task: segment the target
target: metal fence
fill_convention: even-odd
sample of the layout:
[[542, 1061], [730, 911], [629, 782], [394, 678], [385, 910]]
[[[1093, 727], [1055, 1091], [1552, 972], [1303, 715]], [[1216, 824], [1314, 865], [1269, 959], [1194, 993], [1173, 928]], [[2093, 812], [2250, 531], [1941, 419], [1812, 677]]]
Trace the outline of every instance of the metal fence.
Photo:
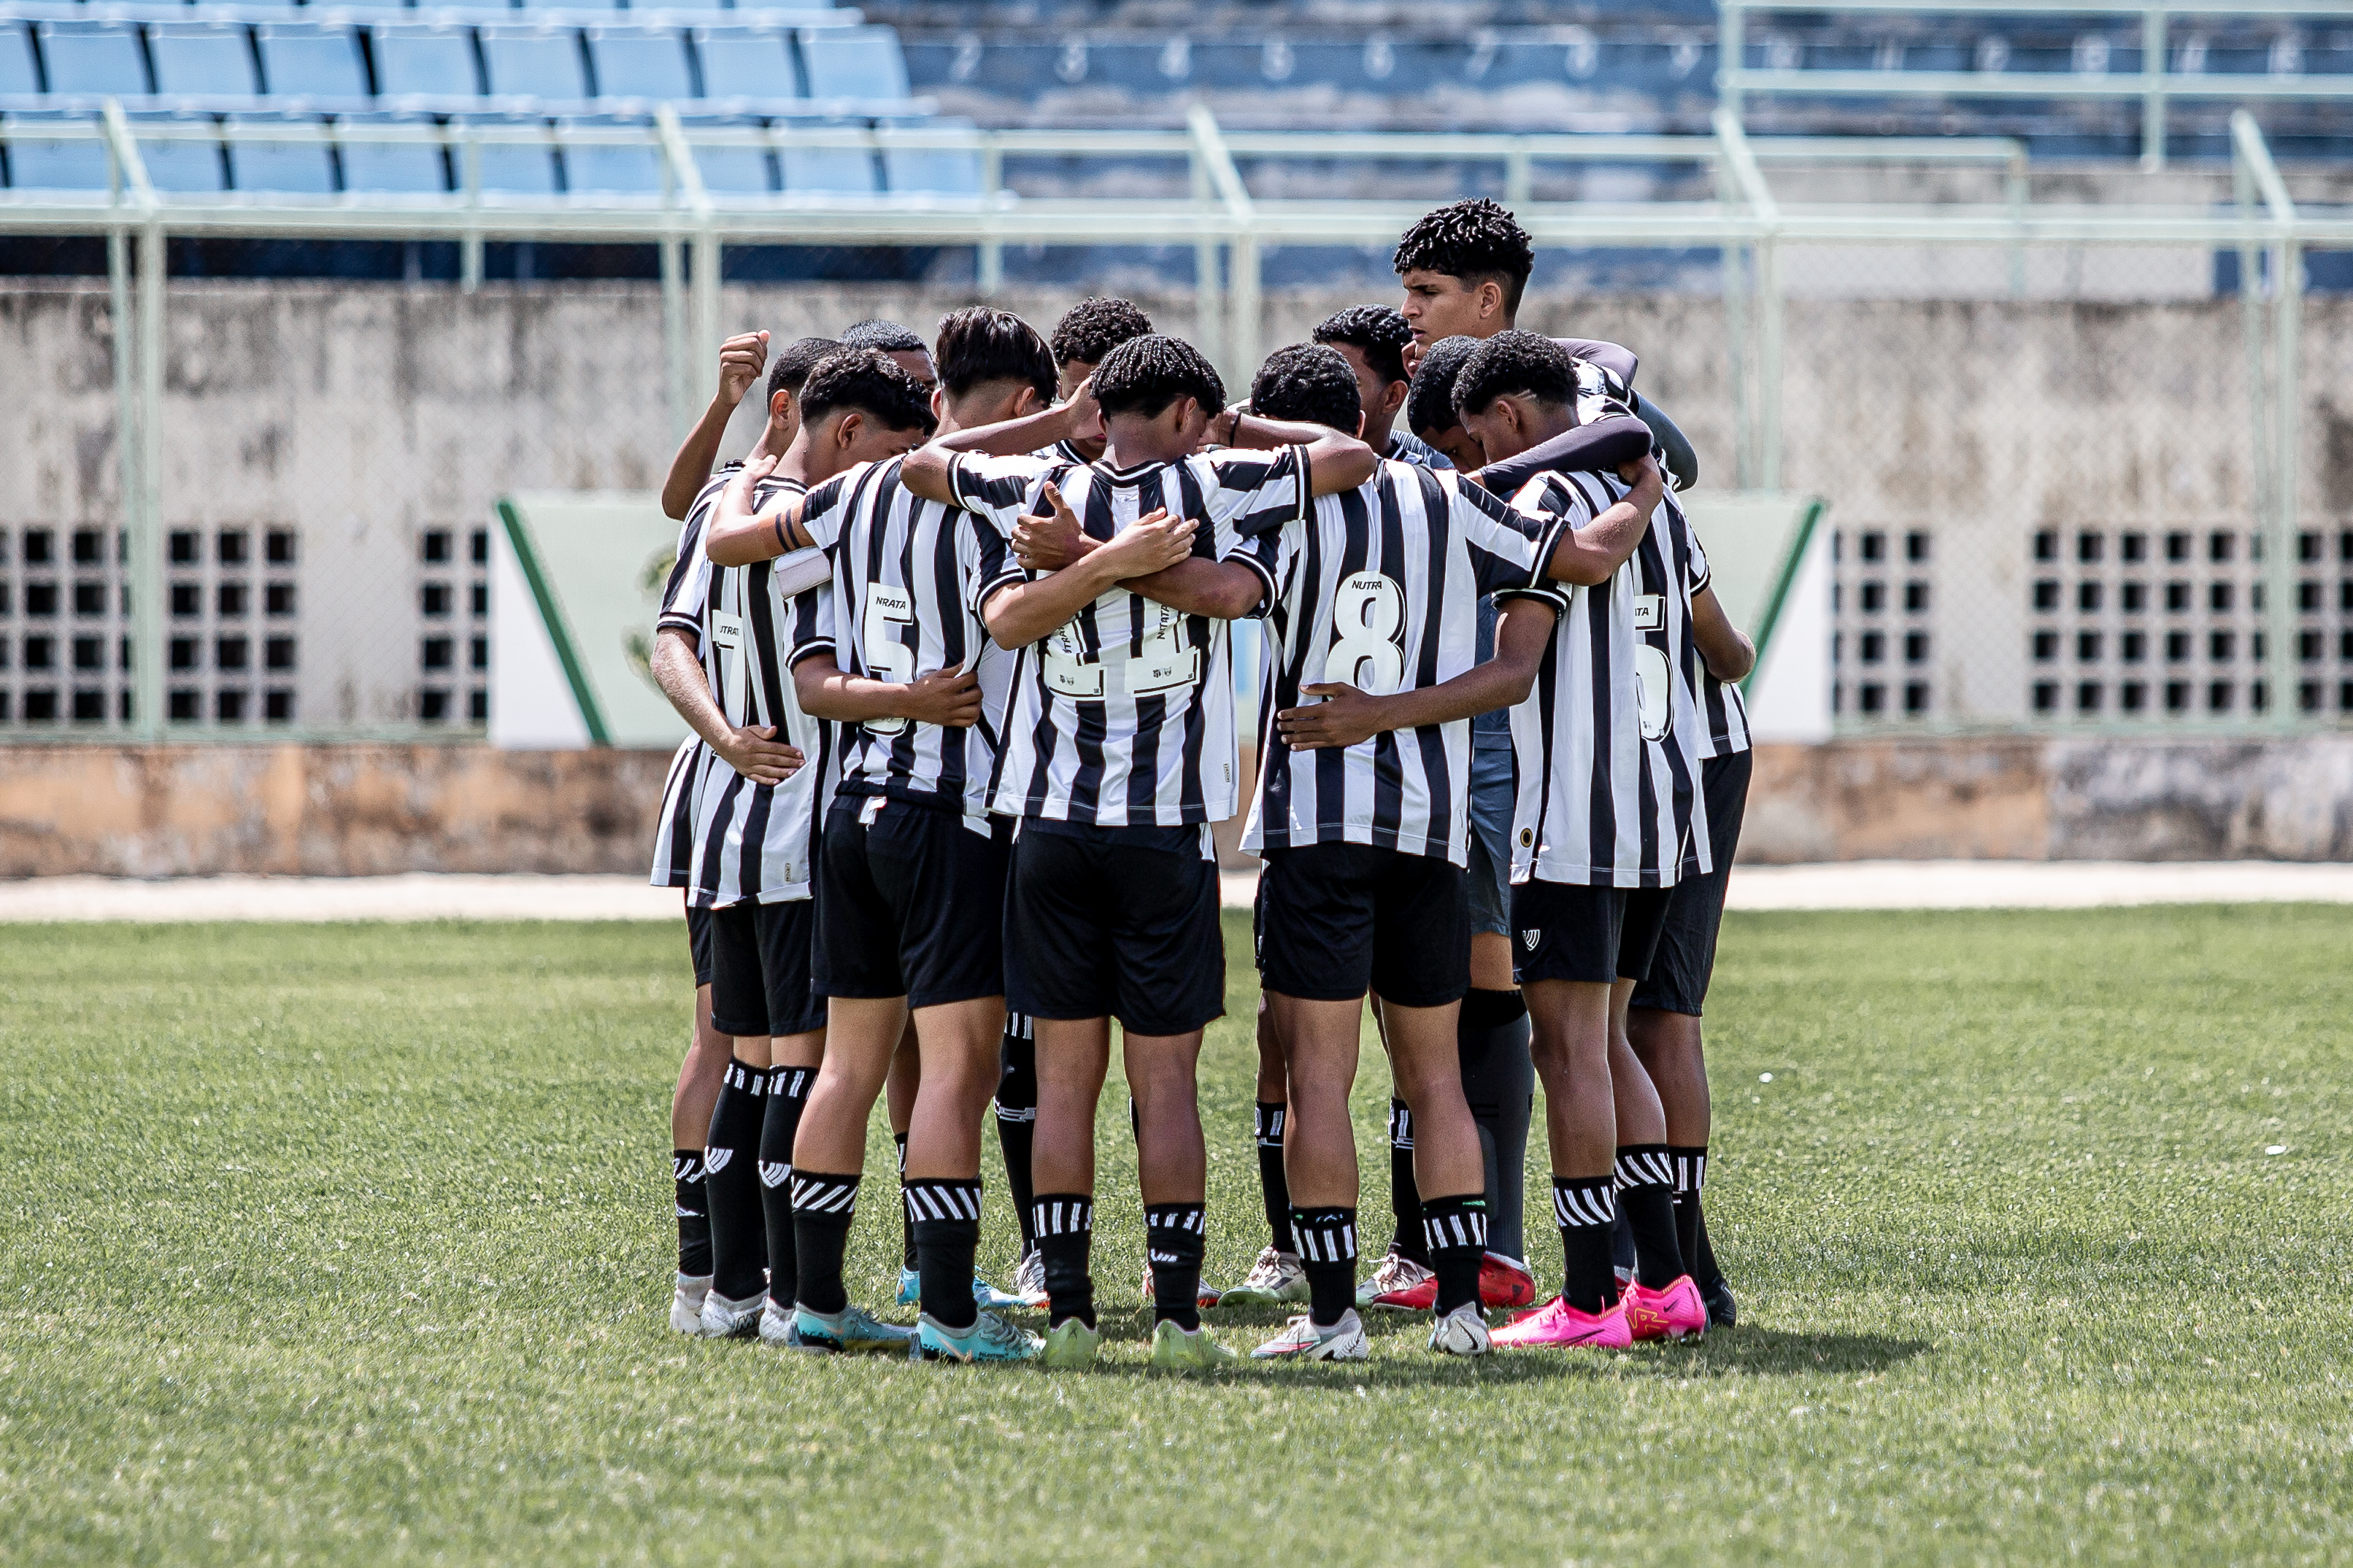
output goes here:
[[[1644, 386], [1699, 439], [1711, 484], [1824, 495], [1834, 531], [1836, 705], [1841, 727], [2275, 727], [2341, 722], [2353, 709], [2353, 531], [2300, 477], [2317, 462], [2302, 366], [2306, 250], [2353, 247], [2353, 217], [2297, 208], [2252, 121], [2238, 118], [2234, 184], [2200, 206], [2041, 201], [2020, 148], [2002, 140], [1752, 140], [1724, 112], [1712, 137], [1227, 134], [1200, 109], [1183, 132], [688, 127], [596, 132], [662, 159], [665, 194], [642, 199], [512, 197], [481, 187], [419, 198], [183, 196], [155, 190], [143, 159], [175, 132], [109, 111], [86, 127], [112, 158], [114, 190], [81, 200], [16, 192], [0, 200], [0, 233], [103, 237], [109, 292], [78, 297], [32, 367], [91, 414], [77, 433], [28, 417], [0, 580], [0, 626], [16, 656], [0, 669], [0, 733], [216, 737], [476, 734], [485, 710], [490, 508], [506, 489], [649, 489], [699, 406], [722, 330], [760, 323], [797, 336], [794, 292], [722, 291], [722, 258], [732, 246], [970, 247], [976, 283], [914, 294], [930, 306], [1003, 293], [1011, 247], [1156, 246], [1191, 259], [1189, 329], [1233, 384], [1335, 300], [1263, 287], [1268, 254], [1381, 254], [1429, 204], [1430, 179], [1497, 189], [1549, 258], [1587, 265], [1591, 292], [1532, 294], [1523, 322], [1631, 341], [1645, 352]], [[448, 241], [465, 257], [456, 289], [164, 285], [167, 242], [218, 236]], [[966, 197], [721, 196], [704, 185], [702, 165], [750, 146], [970, 160], [979, 194]], [[482, 256], [491, 245], [600, 241], [656, 247], [659, 323], [592, 291], [484, 288]], [[1108, 160], [1138, 171], [1129, 197], [1045, 198], [1020, 189], [1023, 160]], [[1314, 197], [1316, 170], [1365, 160], [1430, 174], [1389, 202]], [[499, 129], [360, 127], [338, 135], [450, 138], [466, 170]], [[1691, 200], [1609, 201], [1618, 172], [1671, 170], [1649, 187], [1705, 192]], [[222, 472], [223, 454], [280, 482], [250, 497]], [[2298, 659], [2293, 700], [2272, 700], [2273, 649]], [[1891, 199], [1895, 169], [1913, 170], [1919, 199]]]

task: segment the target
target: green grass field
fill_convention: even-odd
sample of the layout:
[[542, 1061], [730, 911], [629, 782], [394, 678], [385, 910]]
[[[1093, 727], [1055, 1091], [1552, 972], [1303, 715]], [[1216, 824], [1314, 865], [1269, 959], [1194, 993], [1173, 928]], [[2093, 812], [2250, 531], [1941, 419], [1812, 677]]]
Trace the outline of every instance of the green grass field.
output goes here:
[[[1, 937], [0, 1560], [42, 1562], [1200, 1563], [2151, 1560], [2322, 1563], [2353, 1553], [2353, 1372], [2345, 1291], [2353, 1200], [2353, 910], [2274, 909], [1733, 917], [1710, 1016], [1717, 1102], [1710, 1223], [1742, 1302], [1742, 1325], [1694, 1346], [1439, 1363], [1413, 1323], [1381, 1323], [1371, 1363], [1165, 1379], [1145, 1373], [1134, 1293], [1141, 1232], [1117, 1086], [1107, 1100], [1098, 1278], [1116, 1353], [1092, 1375], [832, 1361], [670, 1335], [666, 1106], [687, 1016], [684, 940], [675, 926], [7, 928]], [[1261, 1242], [1249, 1121], [1252, 984], [1233, 922], [1229, 1018], [1206, 1052], [1215, 1279], [1235, 1278]], [[886, 1292], [897, 1236], [883, 1137], [877, 1138], [852, 1262], [852, 1292]], [[1384, 1232], [1386, 1072], [1373, 1052], [1360, 1088], [1366, 1230]], [[993, 1169], [984, 1264], [1003, 1278], [1012, 1226]], [[1557, 1238], [1532, 1215], [1539, 1278], [1556, 1283]]]

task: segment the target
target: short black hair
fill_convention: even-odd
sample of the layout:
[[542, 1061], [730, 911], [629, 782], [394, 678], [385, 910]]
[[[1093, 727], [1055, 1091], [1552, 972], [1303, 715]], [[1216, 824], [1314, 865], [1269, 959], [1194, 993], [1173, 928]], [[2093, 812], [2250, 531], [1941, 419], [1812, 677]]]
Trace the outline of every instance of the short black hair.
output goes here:
[[1471, 284], [1491, 279], [1503, 283], [1506, 315], [1515, 315], [1534, 261], [1532, 240], [1508, 210], [1485, 197], [1462, 200], [1433, 210], [1416, 222], [1399, 240], [1392, 262], [1398, 274], [1421, 269], [1460, 278]]
[[839, 340], [844, 346], [874, 348], [885, 353], [920, 352], [928, 353], [928, 345], [910, 329], [899, 323], [878, 319], [871, 319], [854, 324], [843, 331]]
[[995, 381], [1015, 381], [1035, 387], [1042, 403], [1051, 404], [1057, 392], [1057, 370], [1045, 342], [1029, 323], [1009, 310], [974, 305], [942, 317], [934, 353], [941, 382], [950, 395], [959, 396], [977, 385]]
[[1567, 404], [1574, 395], [1576, 372], [1567, 350], [1548, 337], [1525, 331], [1510, 331], [1481, 342], [1461, 366], [1452, 388], [1452, 403], [1458, 415], [1487, 408], [1497, 397], [1510, 394], [1525, 394], [1545, 404]]
[[838, 408], [860, 410], [890, 430], [931, 429], [935, 422], [924, 387], [884, 352], [876, 348], [844, 346], [825, 356], [810, 372], [800, 394], [803, 422], [813, 426]]
[[1481, 345], [1481, 341], [1462, 335], [1443, 339], [1428, 349], [1415, 372], [1406, 410], [1408, 425], [1418, 437], [1441, 433], [1460, 424], [1453, 399], [1457, 380], [1465, 363]]
[[1375, 374], [1390, 382], [1408, 380], [1401, 350], [1413, 340], [1413, 330], [1398, 310], [1387, 305], [1368, 304], [1347, 308], [1328, 316], [1313, 330], [1312, 338], [1316, 344], [1344, 343], [1359, 349]]
[[1251, 411], [1271, 419], [1303, 420], [1328, 426], [1345, 435], [1356, 435], [1362, 415], [1361, 394], [1352, 368], [1337, 351], [1322, 343], [1287, 345], [1270, 355], [1259, 371], [1251, 387]]
[[841, 346], [836, 340], [811, 337], [797, 340], [778, 351], [771, 365], [767, 381], [768, 395], [771, 403], [778, 391], [788, 391], [798, 396], [811, 371], [827, 355]]
[[1149, 333], [1128, 340], [1109, 351], [1092, 374], [1092, 393], [1105, 416], [1141, 412], [1148, 417], [1157, 416], [1180, 397], [1191, 395], [1211, 415], [1221, 411], [1225, 404], [1224, 384], [1214, 368], [1195, 346], [1172, 336]]
[[1050, 338], [1050, 351], [1057, 367], [1073, 363], [1099, 366], [1112, 350], [1133, 340], [1154, 332], [1151, 320], [1133, 302], [1118, 297], [1089, 297], [1073, 305], [1059, 321]]

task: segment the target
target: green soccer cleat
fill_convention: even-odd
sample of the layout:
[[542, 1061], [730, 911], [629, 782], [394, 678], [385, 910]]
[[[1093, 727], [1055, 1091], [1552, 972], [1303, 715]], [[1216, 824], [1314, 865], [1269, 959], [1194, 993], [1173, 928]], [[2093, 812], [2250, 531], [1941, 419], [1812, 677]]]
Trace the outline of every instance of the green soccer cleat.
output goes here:
[[921, 1355], [927, 1361], [947, 1360], [963, 1363], [1026, 1361], [1037, 1358], [1043, 1342], [1039, 1337], [1015, 1326], [994, 1312], [980, 1311], [974, 1323], [961, 1330], [946, 1328], [927, 1313], [919, 1318], [918, 1334]]
[[1237, 1362], [1236, 1352], [1220, 1344], [1207, 1329], [1187, 1331], [1170, 1320], [1158, 1322], [1153, 1335], [1150, 1363], [1155, 1370], [1176, 1372], [1198, 1372], [1216, 1370]]
[[1092, 1365], [1104, 1338], [1099, 1329], [1090, 1327], [1081, 1319], [1072, 1316], [1054, 1326], [1046, 1337], [1039, 1359], [1041, 1365], [1052, 1370], [1083, 1370]]

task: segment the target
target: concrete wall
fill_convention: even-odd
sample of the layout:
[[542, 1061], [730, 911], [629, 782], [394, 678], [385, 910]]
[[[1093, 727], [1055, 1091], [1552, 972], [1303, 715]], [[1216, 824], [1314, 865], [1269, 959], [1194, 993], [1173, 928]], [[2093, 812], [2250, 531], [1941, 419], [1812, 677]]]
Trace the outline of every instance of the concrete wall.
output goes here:
[[[480, 746], [0, 747], [0, 878], [79, 873], [139, 877], [230, 873], [351, 876], [417, 871], [643, 872], [669, 754], [650, 752], [505, 752]], [[2353, 736], [2271, 742], [1960, 740], [1869, 741], [1760, 748], [1741, 858], [1762, 863], [1891, 858], [2353, 860]]]

